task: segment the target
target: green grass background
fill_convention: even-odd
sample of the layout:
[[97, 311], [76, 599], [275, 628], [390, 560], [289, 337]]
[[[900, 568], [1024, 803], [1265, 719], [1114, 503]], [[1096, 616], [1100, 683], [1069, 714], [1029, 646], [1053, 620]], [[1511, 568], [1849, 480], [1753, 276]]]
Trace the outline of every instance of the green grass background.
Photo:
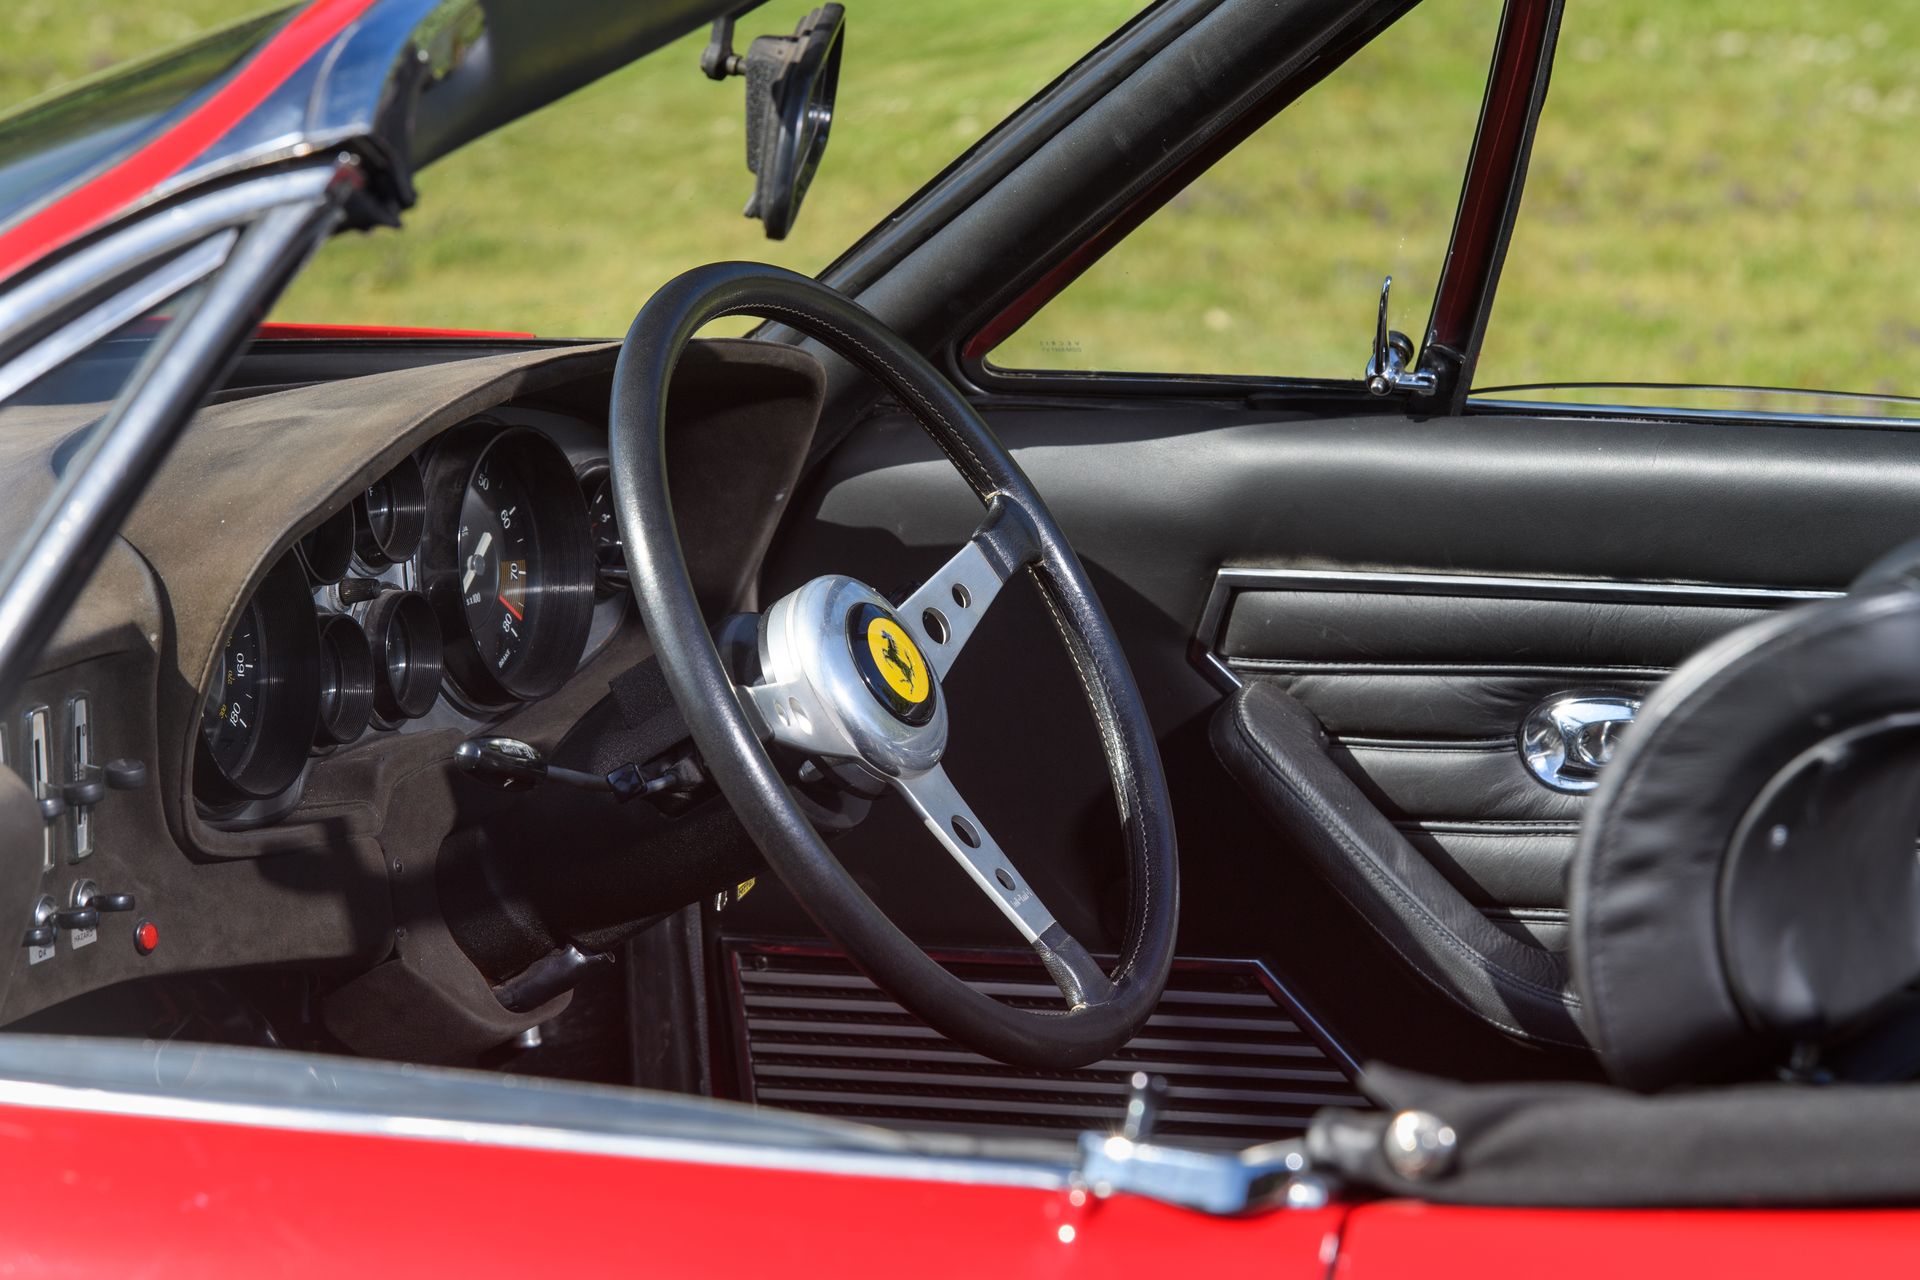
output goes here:
[[[1481, 386], [1551, 380], [1701, 381], [1920, 392], [1920, 253], [1920, 7], [1855, 0], [1570, 0], [1555, 78], [1479, 376]], [[696, 71], [695, 36], [427, 169], [406, 228], [332, 242], [280, 306], [281, 318], [524, 328], [551, 335], [619, 334], [649, 291], [681, 269], [714, 258], [756, 258], [814, 272], [1138, 7], [1137, 1], [852, 0], [840, 108], [827, 158], [792, 237], [776, 244], [738, 213], [747, 196], [738, 81], [714, 86]], [[1396, 326], [1423, 329], [1484, 79], [1498, 0], [1427, 0], [1387, 35], [1266, 128], [1132, 236], [995, 354], [1004, 365], [1357, 377], [1382, 274], [1396, 275]], [[13, 0], [0, 57], [0, 107], [257, 9], [250, 0]], [[788, 29], [812, 0], [777, 0], [746, 19], [742, 33]]]

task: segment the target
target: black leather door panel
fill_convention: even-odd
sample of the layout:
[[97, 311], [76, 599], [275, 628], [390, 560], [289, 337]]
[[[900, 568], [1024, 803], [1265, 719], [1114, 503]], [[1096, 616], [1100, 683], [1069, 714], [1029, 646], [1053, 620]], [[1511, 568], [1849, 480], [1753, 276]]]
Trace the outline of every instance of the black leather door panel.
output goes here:
[[1496, 914], [1511, 910], [1558, 909], [1564, 901], [1567, 868], [1572, 855], [1576, 824], [1572, 822], [1512, 823], [1399, 822], [1394, 826], [1474, 904]]
[[1514, 924], [1550, 946], [1564, 943], [1564, 929], [1536, 918], [1565, 907], [1565, 871], [1585, 797], [1545, 787], [1524, 765], [1518, 743], [1522, 720], [1546, 699], [1575, 690], [1642, 696], [1673, 666], [1721, 635], [1797, 601], [1790, 594], [1702, 585], [1581, 583], [1437, 574], [1236, 569], [1220, 574], [1198, 637], [1222, 674], [1243, 681], [1278, 681], [1318, 717], [1331, 737], [1332, 755], [1372, 803], [1473, 903], [1498, 916], [1523, 913]]
[[1330, 733], [1344, 739], [1485, 740], [1510, 736], [1528, 710], [1550, 695], [1573, 685], [1602, 684], [1641, 696], [1655, 685], [1657, 676], [1622, 678], [1617, 672], [1557, 671], [1543, 674], [1427, 669], [1417, 674], [1313, 668], [1305, 671], [1243, 662], [1235, 666], [1241, 678], [1271, 681], [1311, 707]]
[[1532, 778], [1521, 763], [1515, 739], [1472, 744], [1415, 743], [1373, 744], [1335, 740], [1334, 756], [1381, 811], [1394, 821], [1457, 821], [1534, 822], [1579, 819], [1583, 797], [1550, 790]]
[[1579, 600], [1519, 599], [1494, 595], [1423, 595], [1403, 592], [1252, 590], [1238, 593], [1225, 629], [1223, 653], [1230, 661], [1251, 659], [1295, 669], [1330, 665], [1338, 670], [1391, 669], [1409, 665], [1445, 664], [1451, 668], [1491, 667], [1500, 670], [1607, 668], [1636, 673], [1669, 668], [1713, 638], [1763, 615], [1760, 609]]

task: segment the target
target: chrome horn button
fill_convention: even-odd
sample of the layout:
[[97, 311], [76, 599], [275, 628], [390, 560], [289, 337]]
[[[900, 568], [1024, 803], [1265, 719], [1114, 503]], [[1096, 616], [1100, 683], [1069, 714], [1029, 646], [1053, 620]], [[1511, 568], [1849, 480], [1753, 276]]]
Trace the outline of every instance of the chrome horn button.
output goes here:
[[938, 765], [947, 740], [947, 714], [935, 671], [909, 628], [902, 624], [885, 598], [851, 577], [832, 575], [812, 580], [774, 604], [764, 616], [758, 641], [763, 681], [744, 690], [775, 739], [815, 755], [859, 759], [889, 778], [912, 778]]

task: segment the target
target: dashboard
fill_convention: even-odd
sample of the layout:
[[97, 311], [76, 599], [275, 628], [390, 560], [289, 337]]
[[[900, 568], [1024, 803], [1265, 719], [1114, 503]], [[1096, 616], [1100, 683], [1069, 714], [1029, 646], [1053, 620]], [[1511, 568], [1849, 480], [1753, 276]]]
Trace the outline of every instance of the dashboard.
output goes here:
[[311, 764], [368, 736], [425, 728], [477, 730], [516, 708], [555, 693], [615, 634], [626, 611], [625, 567], [611, 501], [604, 429], [565, 415], [508, 406], [461, 423], [377, 477], [349, 503], [327, 515], [282, 555], [238, 612], [205, 695], [192, 789], [201, 818], [229, 830], [272, 822], [297, 807]]
[[[490, 824], [508, 798], [459, 773], [453, 748], [484, 730], [551, 749], [611, 707], [610, 684], [651, 656], [628, 591], [608, 479], [607, 412], [617, 345], [580, 343], [453, 353], [424, 347], [255, 349], [172, 449], [17, 696], [0, 710], [0, 921], [15, 920], [21, 942], [0, 974], [0, 1024], [136, 978], [263, 969], [322, 971], [359, 984], [371, 1027], [394, 1026], [397, 1007], [424, 1041], [499, 1038], [530, 1016], [504, 1010], [450, 933], [437, 884], [443, 848]], [[759, 567], [813, 438], [825, 381], [818, 361], [792, 347], [725, 339], [693, 342], [676, 372], [665, 439], [681, 539], [700, 600], [715, 618], [755, 606]], [[0, 541], [16, 546], [104, 406], [10, 404], [0, 411]], [[536, 833], [542, 857], [554, 838], [604, 843], [615, 868], [630, 834], [594, 823], [636, 818], [633, 808], [583, 811], [573, 828]], [[614, 889], [596, 881], [585, 896], [613, 916], [626, 911]]]

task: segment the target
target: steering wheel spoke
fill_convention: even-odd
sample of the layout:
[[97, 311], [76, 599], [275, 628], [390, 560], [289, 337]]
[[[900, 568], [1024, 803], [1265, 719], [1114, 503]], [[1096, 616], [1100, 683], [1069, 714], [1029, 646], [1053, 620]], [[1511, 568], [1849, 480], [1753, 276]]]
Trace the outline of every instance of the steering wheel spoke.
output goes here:
[[988, 518], [962, 548], [899, 606], [899, 615], [928, 659], [938, 677], [944, 678], [1007, 579], [1015, 572], [1039, 559], [1039, 543], [1017, 509], [997, 496], [990, 502]]
[[842, 741], [828, 729], [828, 721], [811, 690], [801, 681], [779, 681], [739, 687], [740, 694], [751, 703], [768, 736], [773, 740], [815, 755], [843, 756], [849, 754]]
[[920, 816], [932, 834], [1042, 958], [1049, 973], [1073, 1007], [1100, 1002], [1112, 993], [1106, 976], [1082, 945], [1057, 921], [957, 791], [943, 767], [937, 766], [914, 778], [893, 780], [896, 787]]

